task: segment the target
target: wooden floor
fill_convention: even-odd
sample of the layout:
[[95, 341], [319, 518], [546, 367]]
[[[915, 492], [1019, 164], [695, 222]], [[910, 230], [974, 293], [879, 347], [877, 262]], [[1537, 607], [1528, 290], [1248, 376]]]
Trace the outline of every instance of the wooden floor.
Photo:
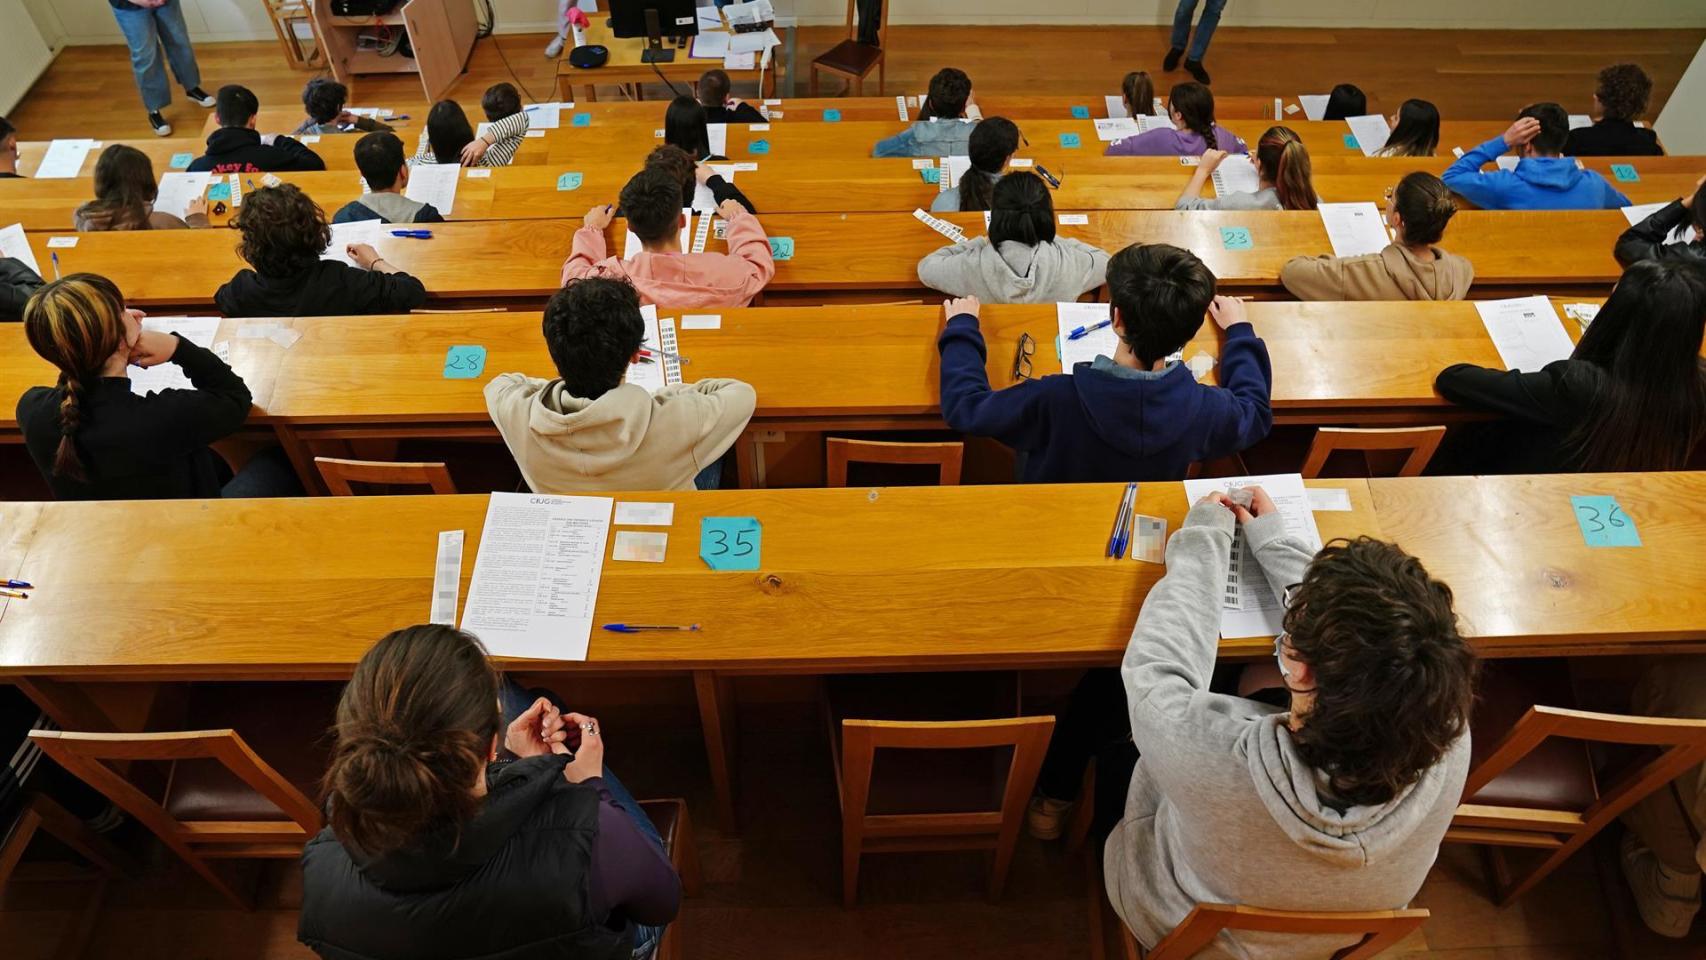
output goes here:
[[[1649, 119], [1656, 115], [1704, 38], [1706, 30], [1534, 31], [1242, 28], [1227, 26], [1217, 32], [1206, 62], [1217, 92], [1239, 94], [1325, 92], [1338, 82], [1355, 82], [1387, 113], [1408, 96], [1431, 99], [1446, 117], [1475, 118], [1511, 116], [1527, 102], [1553, 98], [1575, 113], [1588, 113], [1595, 71], [1608, 62], [1638, 61], [1653, 75], [1656, 87]], [[922, 93], [932, 72], [952, 62], [970, 72], [977, 90], [1023, 92], [1036, 89], [1035, 77], [1047, 74], [1053, 90], [1114, 93], [1127, 70], [1149, 69], [1162, 89], [1189, 76], [1158, 73], [1167, 33], [1160, 27], [1037, 27], [915, 26], [890, 29], [888, 93]], [[66, 48], [10, 117], [28, 141], [64, 137], [124, 138], [150, 136], [122, 46]], [[451, 95], [473, 104], [486, 87], [501, 80], [518, 81], [532, 101], [554, 100], [554, 63], [543, 58], [544, 35], [502, 35], [477, 43], [468, 72]], [[274, 42], [203, 44], [197, 51], [207, 90], [231, 81], [247, 84], [264, 103], [296, 102], [309, 73], [289, 70]], [[424, 96], [417, 80], [406, 76], [376, 76], [358, 80], [352, 95], [358, 104], [390, 107], [424, 122]], [[798, 93], [806, 93], [806, 62], [839, 38], [839, 28], [815, 27], [800, 30]], [[199, 132], [205, 111], [180, 99], [165, 111], [183, 136]], [[647, 97], [668, 96], [662, 85], [651, 86]], [[865, 92], [876, 93], [874, 76]]]

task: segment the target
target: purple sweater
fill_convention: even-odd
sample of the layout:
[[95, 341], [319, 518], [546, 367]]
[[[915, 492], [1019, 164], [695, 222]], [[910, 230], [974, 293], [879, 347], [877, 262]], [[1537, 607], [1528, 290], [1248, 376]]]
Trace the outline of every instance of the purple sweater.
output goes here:
[[[1208, 147], [1203, 136], [1193, 131], [1168, 128], [1149, 131], [1111, 143], [1104, 152], [1109, 156], [1201, 156]], [[1217, 123], [1215, 129], [1218, 148], [1231, 153], [1248, 153], [1247, 144], [1235, 134]]]

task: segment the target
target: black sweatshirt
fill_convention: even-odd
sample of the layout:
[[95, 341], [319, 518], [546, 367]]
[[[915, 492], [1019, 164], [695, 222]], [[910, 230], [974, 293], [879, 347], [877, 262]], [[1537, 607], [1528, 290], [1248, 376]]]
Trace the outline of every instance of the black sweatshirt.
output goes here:
[[13, 322], [21, 320], [22, 311], [30, 296], [45, 283], [43, 279], [21, 261], [11, 258], [0, 257], [0, 321]]
[[1605, 119], [1586, 127], [1570, 130], [1563, 153], [1567, 156], [1661, 156], [1665, 153], [1658, 143], [1656, 134], [1651, 128], [1636, 128], [1632, 121]]
[[767, 123], [768, 119], [756, 108], [745, 102], [742, 102], [733, 107], [721, 106], [705, 106], [707, 123]]
[[1597, 365], [1587, 361], [1568, 359], [1551, 362], [1538, 372], [1503, 371], [1458, 363], [1440, 372], [1434, 386], [1443, 397], [1463, 407], [1500, 416], [1500, 422], [1474, 424], [1456, 432], [1451, 448], [1437, 465], [1441, 472], [1486, 473], [1490, 474], [1580, 472], [1580, 456], [1564, 448], [1569, 435], [1589, 414], [1593, 400], [1602, 388], [1605, 374]]
[[256, 130], [240, 127], [222, 127], [208, 136], [206, 153], [192, 162], [187, 169], [191, 172], [243, 173], [303, 171], [318, 171], [326, 169], [324, 162], [315, 152], [291, 137], [278, 135], [271, 145], [262, 143], [261, 136]]
[[133, 394], [127, 376], [102, 378], [88, 384], [80, 402], [81, 424], [74, 441], [88, 479], [82, 483], [51, 474], [62, 434], [59, 411], [64, 392], [55, 387], [33, 387], [18, 402], [16, 414], [30, 456], [60, 500], [219, 498], [222, 483], [219, 461], [208, 445], [240, 429], [250, 411], [251, 395], [243, 380], [212, 352], [181, 337], [172, 357], [196, 389], [167, 389], [145, 397]]
[[1672, 202], [1623, 232], [1616, 243], [1614, 254], [1620, 265], [1626, 268], [1639, 261], [1652, 259], [1663, 260], [1670, 259], [1687, 260], [1706, 265], [1706, 238], [1696, 237], [1688, 242], [1667, 244], [1664, 239], [1679, 227], [1692, 223], [1691, 211], [1678, 200]]
[[249, 268], [240, 271], [214, 293], [215, 304], [225, 317], [272, 317], [327, 316], [406, 313], [425, 304], [428, 293], [420, 280], [408, 274], [367, 271], [336, 261], [320, 260], [303, 274], [287, 277], [266, 277]]

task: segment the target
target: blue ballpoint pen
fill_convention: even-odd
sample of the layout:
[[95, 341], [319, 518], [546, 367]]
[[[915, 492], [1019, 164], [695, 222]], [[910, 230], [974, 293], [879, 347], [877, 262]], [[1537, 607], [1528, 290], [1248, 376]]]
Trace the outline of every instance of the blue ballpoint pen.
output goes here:
[[613, 623], [602, 625], [602, 629], [613, 632], [628, 633], [647, 631], [700, 631], [700, 625], [696, 623], [688, 625], [653, 625]]
[[432, 238], [432, 234], [430, 230], [420, 229], [410, 229], [408, 230], [394, 230], [390, 231], [391, 235], [396, 237], [422, 239], [428, 239]]
[[1075, 340], [1080, 339], [1097, 330], [1110, 326], [1112, 322], [1111, 318], [1088, 326], [1083, 326], [1076, 328], [1067, 335], [1067, 340]]
[[56, 251], [50, 251], [50, 257], [54, 270], [55, 280], [61, 279], [60, 265], [58, 256]]
[[1, 586], [12, 589], [33, 589], [33, 585], [29, 582], [18, 580], [6, 580]]

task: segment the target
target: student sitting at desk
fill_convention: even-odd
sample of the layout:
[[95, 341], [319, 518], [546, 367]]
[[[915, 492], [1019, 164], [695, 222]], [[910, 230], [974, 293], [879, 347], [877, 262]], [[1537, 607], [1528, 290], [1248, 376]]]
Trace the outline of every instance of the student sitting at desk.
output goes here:
[[[682, 184], [683, 196], [682, 207], [693, 207], [698, 186], [703, 185], [710, 193], [716, 207], [729, 200], [737, 203], [750, 213], [757, 213], [752, 203], [741, 191], [706, 163], [695, 163], [690, 156], [679, 147], [665, 145], [654, 148], [645, 161], [645, 167], [663, 169]], [[623, 215], [619, 209], [617, 216]]]
[[[1215, 277], [1193, 253], [1164, 244], [1132, 245], [1111, 258], [1107, 270], [1112, 327], [1119, 339], [1114, 355], [1079, 364], [1071, 371], [993, 391], [987, 375], [985, 343], [978, 324], [979, 303], [974, 299], [948, 301], [948, 323], [939, 339], [941, 412], [951, 430], [998, 440], [1018, 451], [1024, 483], [1181, 480], [1192, 463], [1237, 453], [1265, 437], [1271, 428], [1271, 368], [1265, 346], [1247, 322], [1241, 300], [1215, 296]], [[1200, 329], [1207, 310], [1223, 332], [1219, 358], [1219, 388], [1199, 384], [1192, 370], [1176, 356]]]
[[246, 173], [325, 170], [324, 162], [318, 155], [298, 141], [283, 135], [262, 135], [254, 129], [259, 106], [256, 95], [238, 84], [221, 87], [217, 95], [215, 113], [220, 127], [207, 137], [206, 153], [190, 163], [189, 172]]
[[495, 377], [484, 389], [488, 411], [533, 492], [555, 494], [595, 491], [713, 489], [720, 485], [721, 458], [738, 439], [756, 407], [753, 387], [733, 379], [702, 379], [690, 384], [670, 384], [650, 394], [642, 385], [625, 382], [631, 364], [646, 362], [639, 353], [646, 332], [637, 291], [620, 279], [590, 278], [571, 281], [548, 302], [543, 319], [544, 339], [559, 376], [549, 382], [513, 372]]
[[673, 309], [691, 309], [747, 306], [775, 274], [775, 265], [766, 234], [758, 218], [734, 201], [723, 201], [717, 212], [727, 222], [726, 253], [685, 253], [681, 246], [683, 185], [672, 173], [650, 166], [631, 178], [621, 191], [620, 203], [627, 219], [627, 229], [641, 242], [642, 250], [629, 259], [606, 255], [605, 233], [615, 213], [608, 204], [591, 208], [574, 236], [571, 253], [564, 265], [562, 283], [581, 277], [613, 277], [627, 279], [638, 290], [642, 301]]
[[727, 73], [718, 67], [705, 72], [699, 80], [697, 90], [698, 100], [705, 110], [707, 121], [711, 123], [765, 123], [769, 121], [762, 112], [751, 105], [731, 96], [731, 82]]
[[709, 160], [726, 160], [727, 156], [712, 153], [709, 141], [707, 110], [695, 99], [685, 96], [678, 96], [673, 99], [666, 109], [664, 121], [664, 144], [681, 149], [697, 162]]
[[1210, 199], [1201, 197], [1202, 188], [1229, 154], [1217, 149], [1207, 150], [1174, 206], [1179, 210], [1314, 210], [1318, 208], [1316, 192], [1313, 186], [1311, 161], [1307, 149], [1298, 135], [1288, 127], [1274, 125], [1264, 133], [1253, 156], [1258, 177], [1258, 189], [1254, 192], [1233, 191]]
[[[235, 477], [209, 445], [238, 431], [251, 407], [251, 393], [241, 378], [211, 351], [173, 333], [142, 329], [140, 312], [126, 309], [120, 292], [106, 277], [76, 273], [42, 287], [24, 309], [25, 334], [33, 349], [60, 371], [57, 386], [30, 388], [18, 402], [16, 415], [28, 453], [59, 500], [199, 498], [300, 495], [302, 488], [279, 448], [255, 455]], [[177, 364], [194, 389], [164, 389], [143, 397], [133, 393], [127, 366], [151, 367], [168, 362]]]
[[368, 188], [368, 192], [339, 209], [333, 218], [332, 223], [378, 220], [388, 223], [420, 223], [443, 222], [443, 215], [431, 204], [410, 199], [404, 195], [410, 178], [402, 141], [391, 132], [375, 132], [364, 135], [356, 144], [354, 151], [355, 162]]
[[1248, 153], [1247, 145], [1234, 133], [1216, 122], [1214, 98], [1208, 86], [1194, 82], [1186, 82], [1173, 87], [1169, 98], [1168, 113], [1173, 127], [1152, 130], [1115, 141], [1106, 148], [1105, 156], [1199, 156], [1209, 149], [1219, 149], [1231, 153]]
[[1570, 130], [1563, 152], [1567, 156], [1662, 156], [1664, 152], [1654, 130], [1635, 126], [1635, 122], [1646, 112], [1652, 89], [1652, 81], [1641, 67], [1632, 62], [1607, 66], [1598, 73], [1593, 103], [1599, 118], [1590, 126]]
[[414, 164], [452, 163], [466, 166], [496, 167], [509, 165], [520, 146], [531, 123], [524, 109], [489, 124], [477, 137], [460, 104], [452, 100], [443, 100], [433, 105], [429, 112], [426, 127], [422, 132], [417, 151], [410, 162]]
[[1381, 157], [1434, 157], [1440, 137], [1440, 116], [1437, 107], [1430, 102], [1418, 99], [1407, 99], [1390, 119], [1391, 129], [1386, 144], [1374, 154]]
[[970, 165], [956, 185], [938, 193], [930, 208], [932, 212], [982, 211], [991, 209], [994, 188], [1020, 144], [1021, 134], [1014, 122], [1002, 117], [993, 117], [978, 122], [973, 128], [968, 144]]
[[1367, 101], [1365, 94], [1360, 88], [1352, 84], [1345, 83], [1336, 85], [1330, 92], [1323, 114], [1323, 121], [1342, 121], [1351, 116], [1363, 116], [1368, 114]]
[[654, 824], [605, 764], [605, 746], [595, 718], [565, 712], [546, 696], [530, 696], [499, 675], [475, 637], [444, 625], [420, 625], [392, 632], [359, 660], [337, 706], [336, 741], [325, 781], [329, 824], [304, 846], [298, 939], [325, 958], [389, 960], [453, 957], [523, 958], [576, 957], [622, 960], [651, 957], [680, 905], [681, 885]]
[[152, 208], [158, 192], [149, 156], [139, 150], [126, 144], [112, 144], [103, 149], [97, 160], [93, 180], [95, 199], [80, 205], [74, 212], [74, 227], [80, 232], [199, 228], [208, 226], [205, 199], [198, 196], [187, 204], [187, 219]]
[[1048, 188], [1037, 175], [1023, 170], [1004, 175], [993, 190], [988, 234], [948, 246], [924, 257], [916, 267], [921, 283], [954, 297], [973, 297], [992, 303], [1051, 303], [1074, 300], [1104, 284], [1108, 257], [1104, 251], [1073, 238], [1056, 238], [1056, 221]]
[[[1644, 259], [1671, 259], [1686, 260], [1706, 265], [1706, 175], [1697, 180], [1694, 192], [1670, 203], [1629, 228], [1619, 238], [1613, 253], [1621, 266], [1627, 267]], [[1675, 230], [1692, 226], [1692, 235], [1685, 243], [1666, 243], [1667, 239]]]
[[1133, 118], [1155, 114], [1155, 101], [1153, 80], [1147, 71], [1133, 71], [1125, 74], [1121, 84], [1121, 99], [1129, 116]]
[[1406, 175], [1388, 194], [1385, 217], [1395, 236], [1394, 241], [1377, 254], [1346, 257], [1325, 256], [1292, 258], [1281, 269], [1280, 282], [1301, 301], [1325, 301], [1465, 300], [1474, 278], [1473, 266], [1467, 259], [1434, 246], [1441, 241], [1445, 228], [1457, 211], [1455, 199], [1438, 177], [1421, 170]]
[[7, 257], [0, 257], [0, 322], [19, 322], [22, 318], [24, 307], [28, 300], [44, 283], [43, 279], [32, 269], [21, 261]]
[[294, 132], [297, 135], [313, 135], [334, 134], [352, 131], [368, 132], [389, 131], [393, 128], [371, 117], [352, 114], [345, 109], [349, 92], [345, 85], [327, 77], [316, 77], [307, 82], [302, 94], [302, 100], [307, 116]]
[[386, 261], [369, 244], [349, 244], [345, 253], [355, 265], [322, 258], [333, 237], [322, 210], [294, 184], [286, 183], [248, 193], [234, 223], [242, 235], [237, 252], [254, 268], [241, 270], [214, 294], [215, 305], [227, 317], [283, 317], [405, 313], [423, 305], [427, 294], [422, 282]]
[[[1291, 534], [1271, 497], [1256, 487], [1247, 507], [1219, 492], [1197, 501], [1166, 545], [1166, 572], [1143, 601], [1120, 671], [1128, 710], [1107, 733], [1129, 736], [1138, 756], [1118, 821], [1104, 845], [1103, 872], [1109, 902], [1140, 944], [1152, 948], [1202, 902], [1331, 911], [1390, 910], [1406, 906], [1421, 888], [1460, 801], [1471, 759], [1469, 720], [1474, 697], [1476, 657], [1459, 630], [1451, 590], [1395, 545], [1367, 538], [1335, 541], [1316, 553]], [[1240, 526], [1247, 547], [1267, 585], [1287, 606], [1273, 653], [1291, 703], [1286, 710], [1211, 690], [1235, 528]], [[1357, 943], [1362, 933], [1310, 936], [1228, 932], [1218, 937], [1213, 955], [1263, 960], [1327, 956]]]
[[972, 104], [972, 83], [964, 72], [955, 68], [944, 68], [932, 77], [924, 104], [920, 108], [918, 119], [905, 130], [876, 144], [873, 150], [874, 157], [924, 157], [963, 156], [967, 154], [972, 122], [966, 119], [968, 106]]
[[[1452, 190], [1485, 210], [1573, 210], [1612, 209], [1630, 205], [1630, 200], [1595, 171], [1579, 169], [1575, 160], [1561, 155], [1568, 133], [1567, 113], [1556, 103], [1537, 103], [1524, 108], [1508, 131], [1465, 153], [1444, 172], [1441, 179]], [[1521, 158], [1514, 169], [1485, 172], [1480, 168], [1513, 149]]]
[[16, 128], [5, 117], [0, 117], [0, 179], [20, 178], [17, 168], [19, 161], [18, 141]]
[[1445, 399], [1464, 407], [1504, 417], [1500, 422], [1466, 425], [1449, 435], [1433, 468], [1442, 473], [1530, 473], [1685, 470], [1706, 432], [1706, 362], [1699, 357], [1706, 334], [1706, 273], [1696, 264], [1674, 260], [1646, 260], [1628, 268], [1567, 359], [1555, 361], [1536, 372], [1496, 370], [1460, 363], [1440, 372], [1434, 386]]

